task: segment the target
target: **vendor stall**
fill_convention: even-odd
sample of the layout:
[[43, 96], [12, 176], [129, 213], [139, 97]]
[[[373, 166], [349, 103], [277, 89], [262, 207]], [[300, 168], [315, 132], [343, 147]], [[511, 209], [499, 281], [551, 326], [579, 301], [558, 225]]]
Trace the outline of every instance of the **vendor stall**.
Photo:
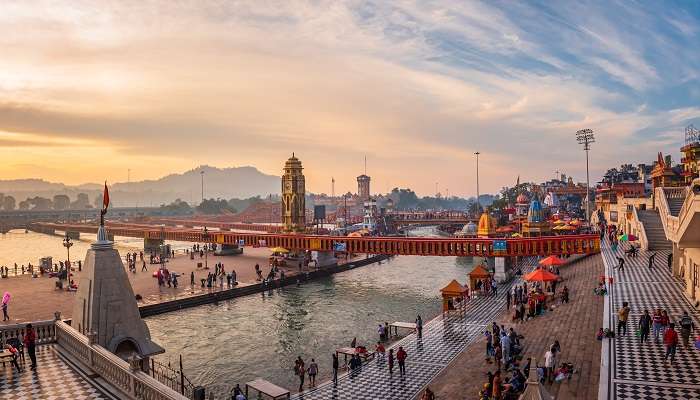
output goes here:
[[469, 288], [470, 292], [473, 296], [485, 293], [485, 289], [488, 285], [487, 284], [491, 277], [490, 273], [482, 265], [478, 265], [468, 274], [469, 278]]
[[456, 280], [452, 280], [448, 285], [440, 290], [443, 298], [443, 317], [446, 312], [455, 311], [465, 312], [464, 310], [468, 296], [469, 289], [460, 284]]

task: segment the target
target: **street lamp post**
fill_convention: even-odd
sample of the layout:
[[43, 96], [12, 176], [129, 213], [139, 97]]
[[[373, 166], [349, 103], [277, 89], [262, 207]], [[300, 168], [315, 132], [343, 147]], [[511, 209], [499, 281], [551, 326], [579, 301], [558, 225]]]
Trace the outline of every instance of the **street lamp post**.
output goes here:
[[200, 171], [201, 177], [201, 201], [203, 204], [204, 196], [204, 170], [202, 170]]
[[70, 290], [70, 276], [71, 272], [70, 255], [70, 247], [72, 247], [74, 243], [72, 242], [70, 236], [69, 238], [68, 232], [66, 232], [65, 237], [63, 241], [63, 245], [67, 250], [67, 263], [66, 267], [67, 273], [66, 278], [67, 276], [67, 290]]
[[583, 145], [586, 153], [586, 190], [587, 190], [585, 198], [586, 204], [586, 221], [590, 222], [590, 201], [589, 197], [590, 193], [589, 170], [589, 156], [590, 144], [595, 142], [593, 130], [589, 129], [583, 129], [576, 132], [576, 136], [578, 143]]
[[479, 214], [481, 210], [480, 200], [479, 185], [479, 158], [480, 152], [476, 151], [478, 152], [473, 153], [476, 155], [476, 181], [477, 201], [477, 214]]
[[208, 253], [209, 249], [208, 248], [209, 232], [206, 226], [203, 228], [202, 238], [204, 242], [205, 250], [205, 268], [203, 269], [208, 269]]

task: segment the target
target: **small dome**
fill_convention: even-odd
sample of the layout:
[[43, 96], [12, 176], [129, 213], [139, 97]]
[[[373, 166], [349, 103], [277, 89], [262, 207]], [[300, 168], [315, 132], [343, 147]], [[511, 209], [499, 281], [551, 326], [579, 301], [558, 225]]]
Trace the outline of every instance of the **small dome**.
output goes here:
[[530, 201], [529, 200], [528, 196], [524, 193], [520, 193], [517, 197], [516, 199], [516, 203], [522, 204], [526, 204]]
[[472, 223], [471, 221], [466, 224], [463, 227], [461, 231], [462, 234], [471, 235], [476, 235], [477, 231], [477, 226], [473, 221]]

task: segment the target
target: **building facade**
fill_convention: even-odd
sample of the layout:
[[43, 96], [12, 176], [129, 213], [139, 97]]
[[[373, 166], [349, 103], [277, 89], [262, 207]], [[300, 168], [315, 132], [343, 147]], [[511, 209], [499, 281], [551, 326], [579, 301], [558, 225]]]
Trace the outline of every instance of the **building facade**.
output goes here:
[[363, 201], [369, 200], [370, 196], [370, 182], [371, 178], [364, 174], [357, 177], [358, 189], [358, 197]]
[[301, 232], [305, 230], [306, 222], [305, 197], [305, 178], [302, 172], [303, 168], [300, 160], [293, 155], [286, 161], [282, 178], [282, 224], [286, 232]]

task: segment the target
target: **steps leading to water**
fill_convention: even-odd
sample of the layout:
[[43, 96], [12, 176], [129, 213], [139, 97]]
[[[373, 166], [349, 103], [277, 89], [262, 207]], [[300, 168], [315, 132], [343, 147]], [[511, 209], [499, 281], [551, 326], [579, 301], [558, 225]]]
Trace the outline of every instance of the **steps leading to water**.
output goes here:
[[649, 245], [649, 250], [656, 250], [671, 249], [671, 242], [666, 237], [659, 213], [655, 210], [639, 210], [638, 213], [639, 218], [643, 225]]

